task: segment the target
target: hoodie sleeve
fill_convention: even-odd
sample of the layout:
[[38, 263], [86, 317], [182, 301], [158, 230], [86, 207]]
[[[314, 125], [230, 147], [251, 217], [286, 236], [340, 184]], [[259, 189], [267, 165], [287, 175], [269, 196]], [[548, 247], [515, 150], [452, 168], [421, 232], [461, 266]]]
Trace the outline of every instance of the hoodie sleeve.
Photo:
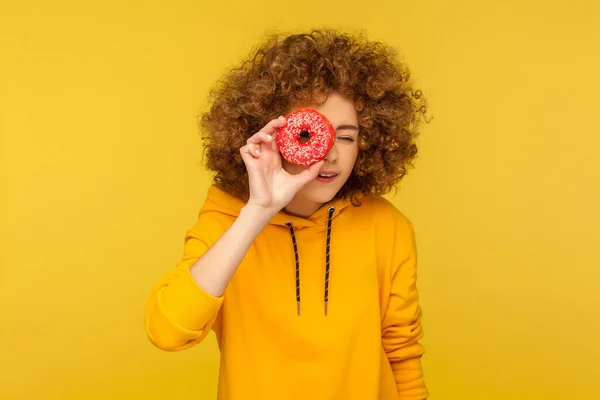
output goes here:
[[428, 392], [425, 385], [421, 363], [421, 357], [424, 353], [424, 348], [419, 342], [423, 335], [421, 323], [421, 310], [418, 300], [418, 293], [416, 285], [416, 265], [417, 257], [414, 232], [412, 224], [406, 220], [401, 228], [396, 228], [391, 270], [391, 281], [387, 305], [382, 324], [382, 343], [393, 371], [400, 400], [422, 400], [427, 398]]
[[151, 342], [159, 348], [168, 351], [182, 350], [190, 347], [202, 341], [208, 334], [218, 319], [223, 301], [223, 297], [215, 297], [209, 294], [199, 287], [191, 275], [190, 268], [208, 249], [209, 245], [196, 234], [189, 230], [185, 238], [184, 255], [175, 268], [164, 276], [161, 280], [152, 290], [146, 307], [145, 326], [147, 334]]

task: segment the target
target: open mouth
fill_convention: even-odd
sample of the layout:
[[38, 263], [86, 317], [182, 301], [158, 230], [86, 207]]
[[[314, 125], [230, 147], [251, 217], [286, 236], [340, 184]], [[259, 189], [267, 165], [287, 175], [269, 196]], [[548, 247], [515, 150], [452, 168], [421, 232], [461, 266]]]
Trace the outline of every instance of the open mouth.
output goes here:
[[316, 180], [327, 183], [332, 181], [337, 177], [337, 173], [329, 172], [322, 172], [317, 175]]

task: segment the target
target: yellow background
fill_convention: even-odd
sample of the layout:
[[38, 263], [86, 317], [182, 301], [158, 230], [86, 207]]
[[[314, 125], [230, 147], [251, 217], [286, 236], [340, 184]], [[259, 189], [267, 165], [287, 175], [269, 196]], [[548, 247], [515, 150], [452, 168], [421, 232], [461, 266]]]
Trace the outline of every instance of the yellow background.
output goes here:
[[181, 256], [183, 232], [194, 223], [210, 179], [202, 169], [195, 117], [205, 106], [206, 93], [220, 74], [246, 54], [267, 29], [303, 29], [323, 25], [368, 31], [371, 38], [384, 40], [398, 47], [430, 101], [434, 120], [422, 130], [419, 161], [393, 201], [415, 222], [419, 240], [421, 288], [427, 351], [423, 364], [432, 399], [600, 399], [600, 220], [599, 31], [600, 8], [597, 1], [380, 1], [376, 2], [274, 1], [31, 1], [2, 1], [0, 8], [0, 102], [1, 242], [0, 399], [215, 399], [218, 357], [214, 336], [191, 350], [172, 354], [152, 348], [143, 331], [144, 306], [150, 288]]

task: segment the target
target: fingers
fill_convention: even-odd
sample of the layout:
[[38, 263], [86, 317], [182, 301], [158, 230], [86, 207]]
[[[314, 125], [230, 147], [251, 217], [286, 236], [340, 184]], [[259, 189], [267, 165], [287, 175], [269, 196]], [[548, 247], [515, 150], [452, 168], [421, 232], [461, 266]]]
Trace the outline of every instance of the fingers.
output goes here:
[[284, 126], [286, 122], [285, 117], [280, 117], [277, 119], [272, 120], [258, 132], [248, 139], [247, 144], [258, 144], [262, 142], [272, 144], [273, 138], [276, 134], [278, 129]]
[[301, 187], [317, 177], [319, 171], [325, 162], [326, 161], [322, 160], [304, 169], [300, 174], [296, 175], [297, 178]]
[[272, 140], [272, 136], [262, 131], [259, 131], [247, 140], [247, 144], [251, 144], [270, 143]]
[[261, 154], [264, 150], [270, 150], [276, 153], [279, 152], [274, 136], [279, 128], [285, 125], [286, 121], [284, 117], [280, 117], [277, 119], [271, 120], [267, 125], [248, 139], [245, 146], [241, 147], [239, 151], [245, 163], [253, 159], [259, 158]]
[[251, 145], [246, 145], [242, 147], [241, 147], [239, 151], [241, 156], [244, 163], [248, 167], [252, 161], [252, 160], [260, 157], [260, 151], [257, 147], [257, 145], [255, 145], [249, 144]]
[[257, 132], [257, 133], [247, 140], [247, 144], [240, 149], [240, 153], [242, 151], [246, 152], [254, 157], [259, 157], [262, 150], [262, 144], [265, 144], [267, 148], [271, 147], [271, 143], [274, 142], [273, 138], [269, 135], [261, 131]]
[[254, 158], [259, 158], [261, 150], [259, 145], [252, 144], [248, 144], [240, 148], [240, 154], [245, 161]]
[[287, 122], [285, 118], [286, 117], [281, 116], [271, 121], [264, 127], [260, 130], [262, 131], [269, 135], [274, 136], [276, 135], [278, 129], [284, 126]]

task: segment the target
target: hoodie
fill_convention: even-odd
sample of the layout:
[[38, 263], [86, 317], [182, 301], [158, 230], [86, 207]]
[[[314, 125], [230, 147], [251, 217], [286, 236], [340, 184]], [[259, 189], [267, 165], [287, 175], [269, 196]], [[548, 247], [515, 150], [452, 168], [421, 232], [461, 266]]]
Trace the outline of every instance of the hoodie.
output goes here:
[[420, 360], [425, 350], [419, 342], [422, 336], [421, 315], [416, 284], [416, 250], [414, 230], [410, 221], [383, 197], [370, 195], [361, 198], [361, 207], [353, 206], [348, 200], [338, 199], [326, 204], [308, 218], [291, 216], [282, 211], [273, 218], [253, 243], [221, 297], [213, 297], [196, 284], [189, 269], [231, 225], [245, 203], [212, 185], [195, 224], [185, 235], [183, 255], [176, 266], [152, 290], [146, 309], [146, 331], [151, 342], [162, 350], [172, 351], [185, 349], [200, 343], [211, 331], [215, 332], [221, 354], [218, 395], [221, 400], [281, 399], [292, 400], [377, 400], [420, 400], [428, 398]]

